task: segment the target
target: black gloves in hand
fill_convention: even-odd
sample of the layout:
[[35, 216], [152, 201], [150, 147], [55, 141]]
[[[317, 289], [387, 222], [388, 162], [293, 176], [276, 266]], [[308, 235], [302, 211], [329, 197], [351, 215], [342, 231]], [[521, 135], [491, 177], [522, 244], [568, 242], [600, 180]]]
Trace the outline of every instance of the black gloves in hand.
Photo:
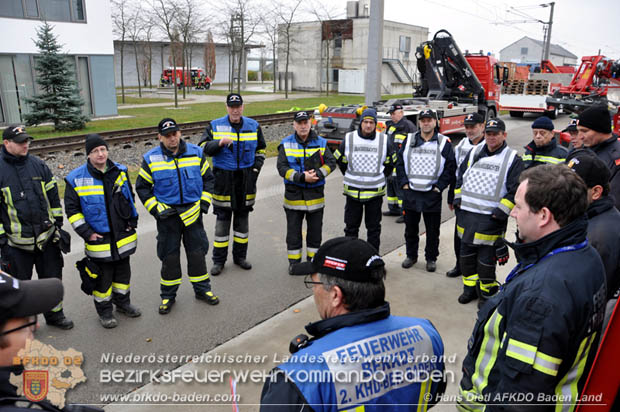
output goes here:
[[509, 259], [509, 252], [508, 247], [503, 240], [501, 244], [496, 246], [496, 259], [499, 265], [503, 265], [507, 263]]

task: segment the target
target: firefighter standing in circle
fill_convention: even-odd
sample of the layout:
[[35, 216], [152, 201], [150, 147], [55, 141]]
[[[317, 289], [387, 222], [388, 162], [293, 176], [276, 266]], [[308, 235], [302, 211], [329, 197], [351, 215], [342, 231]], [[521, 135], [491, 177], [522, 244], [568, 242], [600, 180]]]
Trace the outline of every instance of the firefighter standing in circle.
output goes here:
[[113, 314], [113, 303], [116, 307], [118, 312], [130, 317], [140, 317], [141, 311], [130, 303], [130, 287], [131, 269], [129, 256], [136, 252], [137, 244], [137, 235], [136, 231], [138, 216], [134, 203], [134, 195], [126, 166], [109, 160], [108, 144], [98, 134], [91, 134], [86, 137], [86, 145], [87, 162], [74, 170], [66, 177], [66, 186], [64, 198], [65, 210], [69, 221], [76, 232], [85, 241], [86, 264], [89, 259], [95, 271], [91, 270], [90, 277], [95, 277], [93, 294], [95, 306], [103, 328], [113, 328], [119, 324]]
[[[390, 114], [391, 120], [386, 123], [386, 133], [389, 143], [393, 148], [394, 152], [398, 152], [406, 139], [409, 133], [414, 133], [418, 130], [411, 121], [404, 117], [404, 113], [403, 106], [399, 103], [392, 104], [387, 113]], [[383, 216], [398, 216], [395, 223], [404, 223], [404, 217], [402, 213], [402, 190], [397, 183], [396, 172], [395, 167], [392, 174], [387, 177], [387, 192], [388, 210], [383, 212]]]
[[458, 303], [465, 304], [479, 298], [479, 306], [496, 293], [499, 288], [496, 279], [496, 261], [504, 265], [508, 259], [508, 251], [504, 241], [508, 218], [514, 206], [514, 198], [519, 182], [519, 176], [523, 169], [523, 163], [517, 152], [506, 144], [505, 123], [500, 119], [489, 119], [486, 124], [484, 144], [479, 144], [469, 152], [459, 168], [453, 204], [458, 213], [457, 232], [461, 238], [460, 261], [464, 290], [458, 299]]
[[193, 287], [196, 299], [200, 299], [211, 305], [219, 304], [219, 298], [212, 293], [205, 257], [208, 251], [209, 244], [202, 220], [202, 214], [207, 213], [211, 202], [213, 187], [213, 177], [208, 161], [201, 148], [183, 140], [178, 126], [173, 119], [165, 118], [158, 124], [158, 137], [161, 145], [145, 153], [136, 183], [136, 191], [145, 207], [157, 219], [157, 255], [162, 262], [161, 275], [161, 302], [159, 308], [159, 314], [168, 314], [175, 302], [176, 294], [182, 278], [180, 255], [180, 243], [184, 244], [188, 265], [188, 275]]
[[563, 163], [569, 151], [565, 147], [558, 145], [557, 140], [554, 136], [554, 124], [547, 116], [541, 116], [534, 121], [531, 126], [533, 134], [533, 139], [529, 144], [525, 146], [525, 152], [522, 157], [524, 164], [524, 169], [543, 164], [556, 164]]
[[406, 257], [402, 263], [402, 268], [410, 268], [417, 262], [419, 241], [419, 223], [422, 215], [425, 223], [427, 238], [425, 250], [426, 270], [433, 273], [436, 269], [436, 260], [439, 254], [439, 240], [441, 220], [441, 209], [442, 193], [453, 181], [456, 168], [456, 163], [450, 139], [436, 131], [437, 123], [437, 115], [433, 110], [427, 109], [420, 112], [418, 116], [419, 130], [414, 134], [409, 134], [407, 140], [398, 153], [397, 173], [398, 183], [403, 189], [403, 199], [405, 222]]
[[[484, 141], [484, 135], [485, 121], [483, 116], [478, 113], [471, 113], [466, 116], [464, 123], [466, 138], [462, 138], [455, 148], [456, 170], [458, 178], [458, 171], [461, 165], [472, 148]], [[456, 213], [454, 236], [454, 248], [456, 259], [456, 266], [447, 272], [445, 276], [452, 277], [457, 277], [461, 276], [460, 261], [459, 259], [461, 246], [460, 235], [457, 230], [458, 226], [458, 210]], [[456, 182], [455, 180], [449, 189], [448, 196], [448, 205], [451, 210], [454, 210], [453, 204], [454, 198], [454, 185]]]
[[323, 215], [325, 205], [324, 192], [325, 179], [336, 167], [336, 161], [327, 145], [327, 140], [319, 136], [311, 128], [310, 120], [307, 112], [303, 111], [296, 113], [293, 124], [295, 132], [283, 139], [278, 148], [277, 170], [284, 179], [285, 188], [284, 199], [284, 206], [287, 222], [287, 234], [286, 239], [289, 264], [289, 273], [293, 264], [301, 262], [302, 256], [302, 227], [304, 216], [307, 224], [306, 255], [308, 260], [312, 259], [321, 244]]
[[[0, 156], [0, 240], [3, 270], [22, 281], [31, 279], [34, 266], [40, 279], [49, 278], [62, 278], [63, 259], [60, 247], [60, 230], [63, 222], [63, 218], [57, 183], [47, 165], [37, 157], [28, 155], [30, 137], [23, 126], [12, 125], [6, 128], [3, 133], [3, 144]], [[71, 329], [75, 324], [64, 315], [62, 301], [52, 309], [44, 313], [47, 324], [64, 329]]]
[[564, 164], [539, 166], [522, 173], [511, 215], [515, 218], [518, 230], [516, 243], [508, 245], [514, 249], [518, 264], [508, 276], [502, 290], [481, 308], [468, 344], [467, 354], [463, 362], [458, 409], [462, 411], [503, 410], [545, 410], [572, 411], [579, 399], [596, 353], [601, 331], [605, 302], [604, 268], [600, 258], [586, 238], [587, 224], [585, 214], [587, 207], [587, 189], [582, 179]]
[[[326, 241], [319, 249], [312, 261], [296, 265], [291, 275], [306, 277], [303, 283], [312, 290], [316, 307], [322, 320], [307, 325], [306, 330], [312, 337], [300, 335], [292, 340], [289, 349], [293, 356], [273, 370], [264, 385], [261, 396], [261, 412], [294, 411], [298, 412], [348, 410], [413, 410], [414, 405], [421, 411], [436, 404], [445, 390], [447, 380], [441, 377], [444, 370], [444, 347], [441, 337], [430, 321], [426, 319], [390, 315], [390, 304], [385, 301], [385, 264], [374, 247], [365, 241], [348, 237], [340, 237]], [[398, 343], [390, 347], [388, 341]]]
[[369, 108], [362, 111], [361, 122], [357, 130], [347, 133], [334, 154], [341, 171], [344, 175], [344, 194], [346, 198], [344, 219], [345, 223], [344, 234], [357, 239], [362, 218], [364, 216], [368, 242], [378, 250], [380, 245], [381, 224], [382, 212], [381, 214], [382, 199], [385, 194], [386, 176], [391, 175], [396, 156], [385, 134], [376, 131], [377, 115], [375, 110]]
[[244, 107], [242, 97], [236, 93], [232, 93], [227, 96], [226, 102], [228, 115], [211, 121], [204, 132], [200, 146], [204, 148], [205, 153], [213, 158], [213, 171], [215, 178], [215, 185], [213, 195], [214, 212], [217, 216], [213, 252], [213, 265], [211, 273], [217, 275], [221, 274], [227, 259], [231, 220], [233, 228], [233, 262], [245, 270], [249, 270], [253, 267], [247, 259], [249, 228], [249, 214], [253, 209], [256, 197], [257, 179], [264, 162], [266, 145], [260, 125], [253, 119], [242, 116]]

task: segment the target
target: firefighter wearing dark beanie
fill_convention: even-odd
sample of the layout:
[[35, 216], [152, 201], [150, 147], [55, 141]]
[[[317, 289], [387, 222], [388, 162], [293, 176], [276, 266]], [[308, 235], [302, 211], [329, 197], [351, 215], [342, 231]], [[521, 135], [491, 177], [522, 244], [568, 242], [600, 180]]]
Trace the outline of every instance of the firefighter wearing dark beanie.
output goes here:
[[91, 151], [95, 148], [100, 146], [104, 146], [108, 149], [108, 145], [99, 134], [90, 134], [86, 136], [85, 147], [86, 151], [86, 155], [90, 154]]
[[613, 197], [616, 208], [620, 209], [620, 142], [617, 135], [612, 134], [610, 114], [606, 106], [599, 105], [588, 109], [581, 113], [578, 120], [577, 127], [579, 133], [583, 138], [584, 145], [593, 151], [605, 164], [609, 169], [611, 173], [610, 185], [611, 189], [610, 193]]

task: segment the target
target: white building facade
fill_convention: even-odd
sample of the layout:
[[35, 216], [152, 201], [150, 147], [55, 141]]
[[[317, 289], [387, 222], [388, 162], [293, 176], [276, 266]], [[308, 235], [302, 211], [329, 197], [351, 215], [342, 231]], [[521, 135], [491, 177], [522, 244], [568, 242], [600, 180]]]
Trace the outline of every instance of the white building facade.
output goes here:
[[[528, 64], [539, 64], [542, 59], [543, 42], [526, 36], [504, 48], [500, 52], [500, 61]], [[569, 65], [574, 66], [578, 64], [578, 57], [569, 51], [560, 46], [552, 43], [550, 47], [549, 59], [555, 66]]]
[[66, 54], [78, 83], [84, 103], [83, 112], [94, 117], [112, 116], [117, 114], [114, 78], [114, 54], [110, 0], [0, 0], [0, 30], [3, 40], [0, 46], [0, 124], [23, 123], [23, 116], [30, 110], [24, 98], [32, 97], [37, 89], [36, 80], [35, 60], [38, 52], [33, 40], [37, 38], [36, 32], [45, 18], [53, 27], [53, 32], [62, 46], [62, 52]]

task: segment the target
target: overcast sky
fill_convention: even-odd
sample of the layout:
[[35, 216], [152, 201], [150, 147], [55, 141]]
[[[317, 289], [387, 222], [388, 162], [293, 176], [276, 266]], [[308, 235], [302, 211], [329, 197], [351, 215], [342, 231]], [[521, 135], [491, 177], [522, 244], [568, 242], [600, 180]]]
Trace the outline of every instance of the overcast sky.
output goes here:
[[[440, 29], [446, 29], [451, 33], [462, 50], [493, 52], [498, 56], [501, 49], [524, 36], [528, 36], [539, 40], [543, 40], [543, 25], [539, 23], [508, 24], [507, 22], [515, 21], [532, 20], [514, 13], [524, 13], [539, 20], [548, 22], [550, 7], [543, 8], [539, 6], [542, 2], [534, 0], [498, 0], [385, 0], [384, 18], [388, 20], [428, 27], [431, 35]], [[620, 0], [555, 0], [551, 42], [562, 46], [579, 57], [597, 54], [600, 47], [603, 54], [614, 59], [620, 59]], [[339, 4], [346, 11], [346, 0], [329, 0], [333, 4]]]

